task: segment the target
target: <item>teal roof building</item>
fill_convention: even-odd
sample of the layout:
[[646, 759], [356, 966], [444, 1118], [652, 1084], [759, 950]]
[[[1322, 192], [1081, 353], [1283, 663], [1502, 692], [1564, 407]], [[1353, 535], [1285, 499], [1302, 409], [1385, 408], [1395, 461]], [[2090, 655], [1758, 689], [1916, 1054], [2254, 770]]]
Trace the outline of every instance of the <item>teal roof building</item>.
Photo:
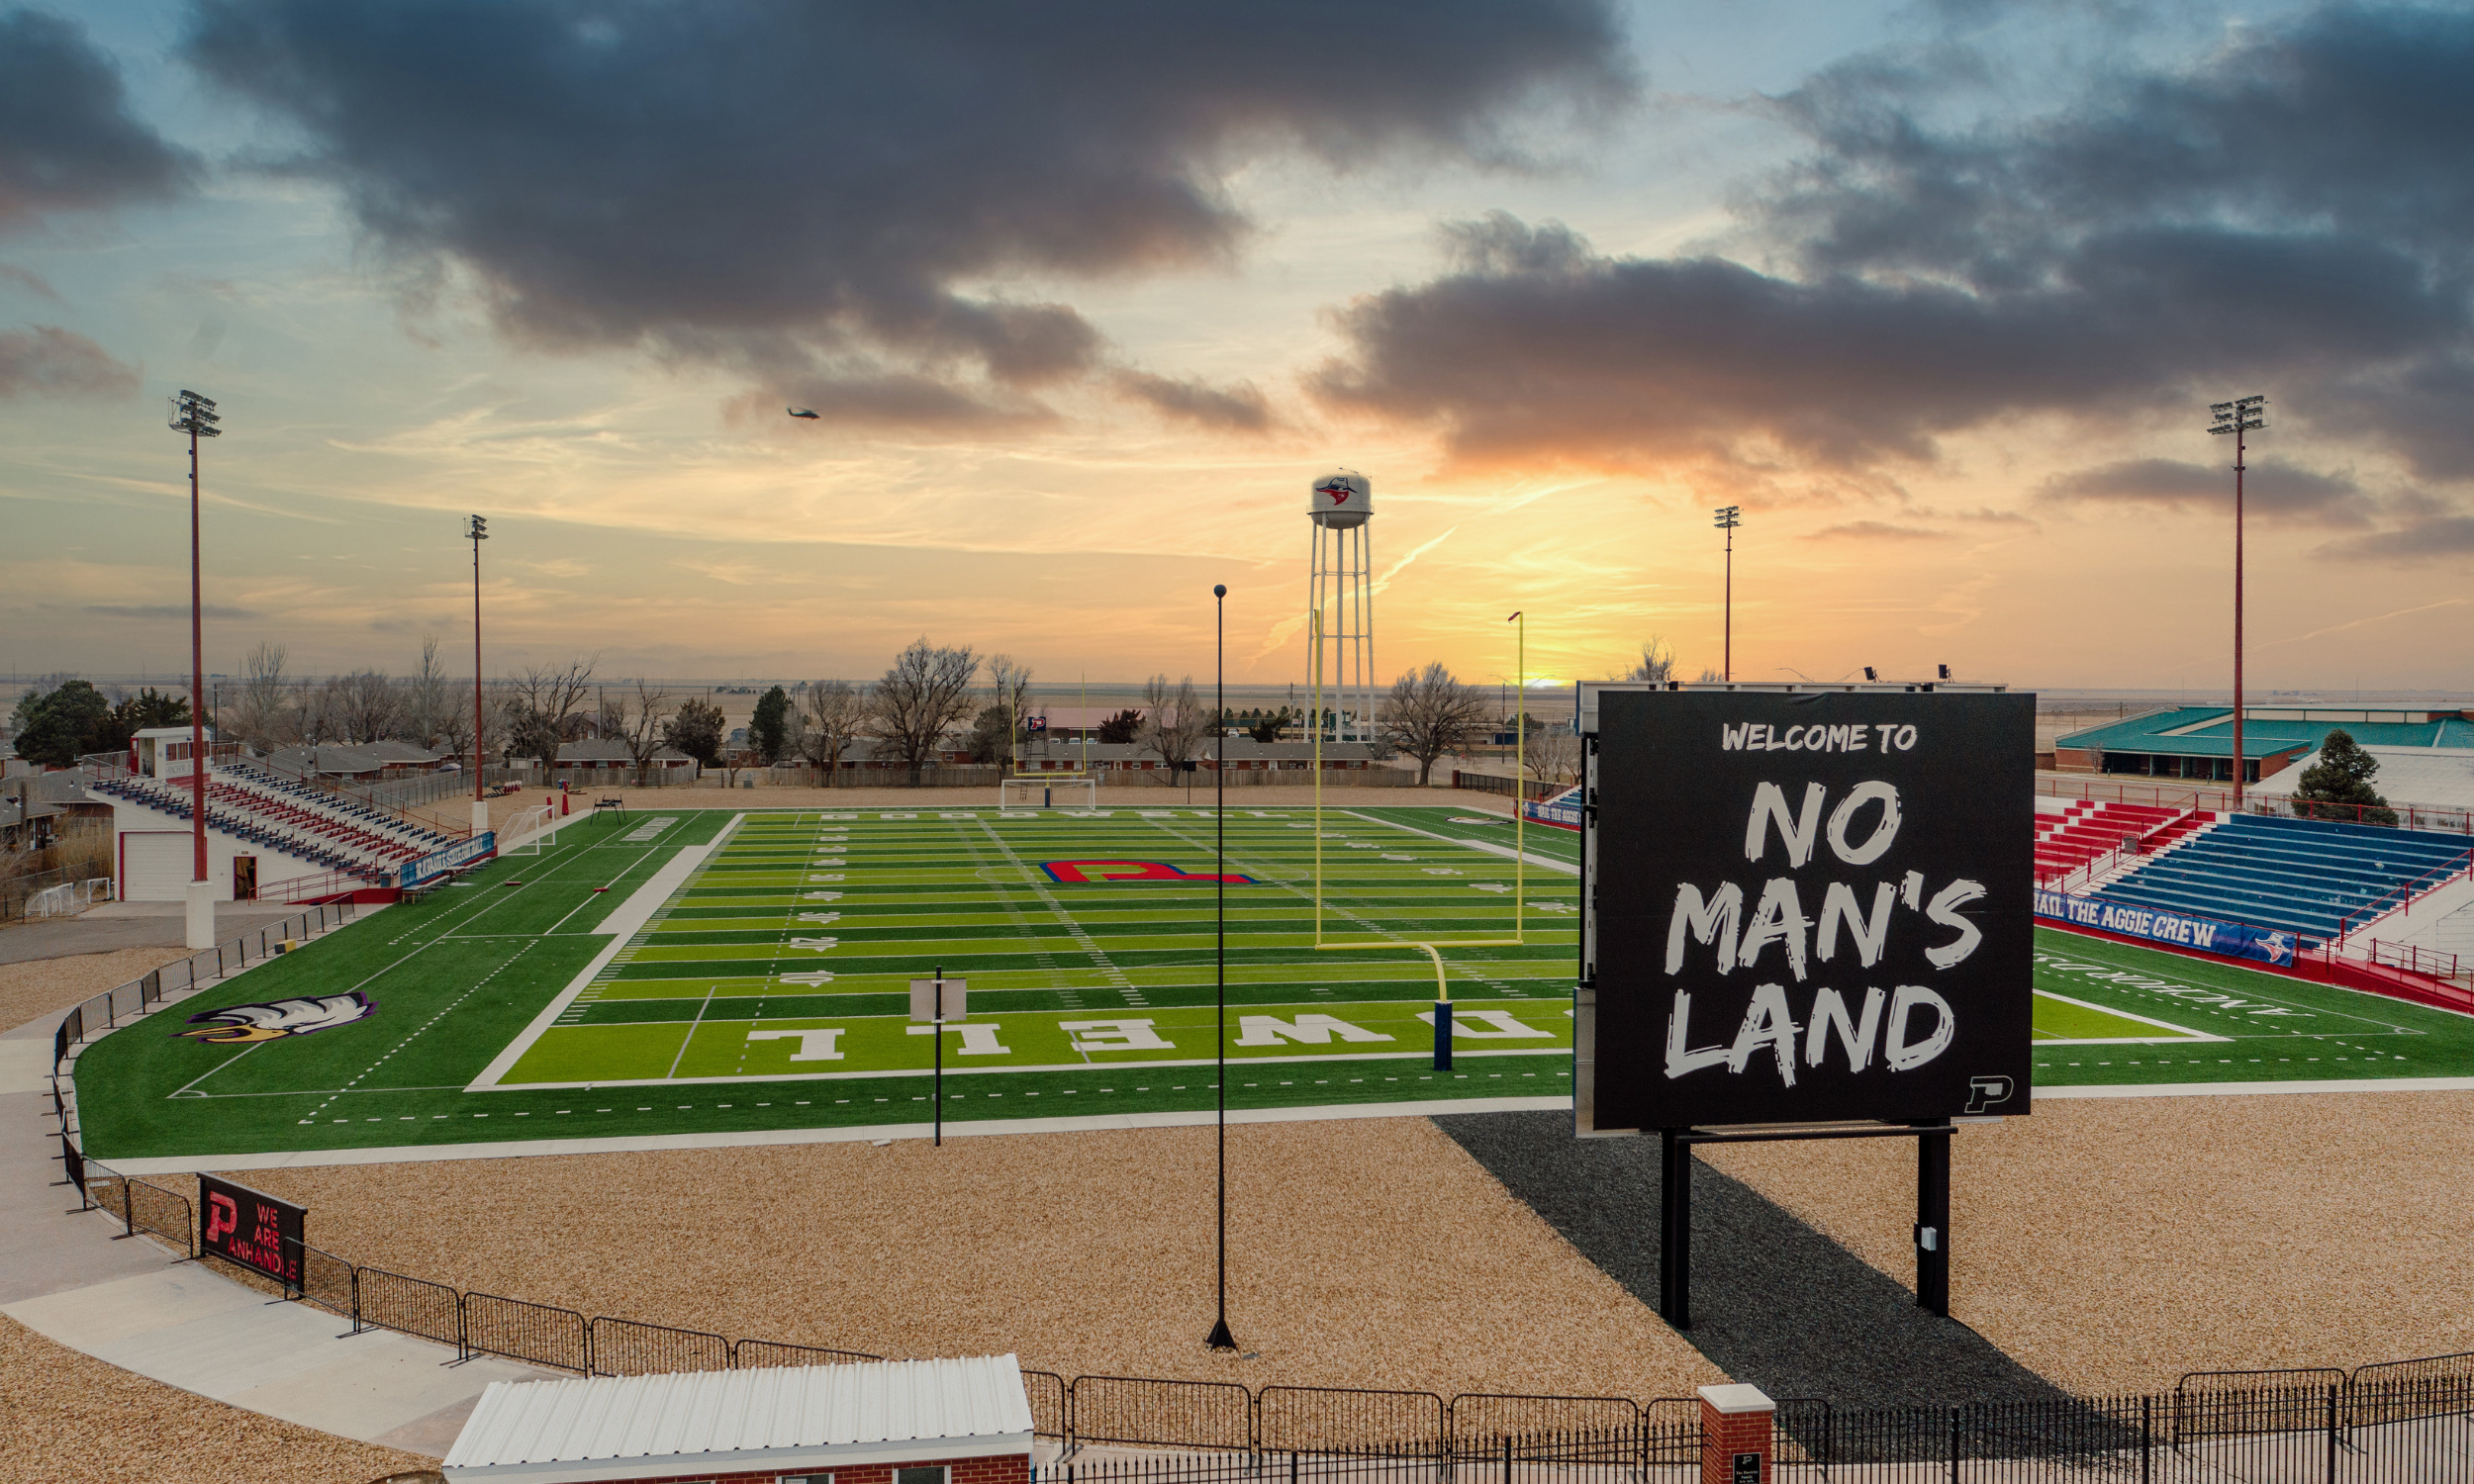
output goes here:
[[[2219, 705], [2169, 707], [2062, 736], [2055, 742], [2055, 767], [2111, 774], [2233, 782], [2233, 709]], [[2244, 781], [2256, 782], [2315, 752], [2331, 732], [2342, 729], [2364, 746], [2432, 749], [2474, 749], [2474, 713], [2454, 709], [2245, 706], [2243, 712]]]

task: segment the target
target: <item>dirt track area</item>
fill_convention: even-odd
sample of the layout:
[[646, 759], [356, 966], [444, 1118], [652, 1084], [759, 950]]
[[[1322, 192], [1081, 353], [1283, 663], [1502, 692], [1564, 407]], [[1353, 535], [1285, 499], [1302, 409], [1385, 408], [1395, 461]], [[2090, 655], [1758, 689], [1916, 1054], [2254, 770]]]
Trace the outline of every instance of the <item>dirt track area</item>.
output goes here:
[[47, 1015], [63, 1014], [80, 1000], [127, 983], [159, 967], [186, 957], [186, 948], [145, 947], [0, 965], [0, 1030], [12, 1029]]
[[[1952, 1313], [2031, 1368], [2082, 1394], [2170, 1388], [2182, 1372], [2359, 1363], [2474, 1350], [2474, 1306], [2468, 1303], [2465, 1254], [2474, 1248], [2474, 1092], [2396, 1093], [2047, 1100], [2029, 1118], [1964, 1129], [1952, 1142]], [[1902, 1283], [1913, 1283], [1914, 1148], [1904, 1140], [1704, 1147], [1709, 1162], [1745, 1180]]]
[[1028, 1366], [1063, 1372], [1466, 1391], [1687, 1395], [1717, 1371], [1421, 1118], [1235, 1126], [1230, 1131], [1230, 1323], [1250, 1359], [1211, 1355], [1201, 1344], [1213, 1321], [1213, 1131], [1203, 1128], [960, 1138], [936, 1151], [926, 1141], [255, 1171], [248, 1182], [309, 1205], [312, 1242], [369, 1264], [578, 1310], [751, 1337], [912, 1356], [1016, 1351]]

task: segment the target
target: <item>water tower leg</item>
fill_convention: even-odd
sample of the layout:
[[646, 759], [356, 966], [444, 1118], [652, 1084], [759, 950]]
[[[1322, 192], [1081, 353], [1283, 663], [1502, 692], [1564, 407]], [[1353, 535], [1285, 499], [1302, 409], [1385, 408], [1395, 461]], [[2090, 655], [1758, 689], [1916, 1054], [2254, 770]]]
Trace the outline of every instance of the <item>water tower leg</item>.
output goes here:
[[185, 946], [194, 951], [215, 947], [215, 913], [216, 887], [212, 881], [191, 881], [186, 885], [185, 904]]

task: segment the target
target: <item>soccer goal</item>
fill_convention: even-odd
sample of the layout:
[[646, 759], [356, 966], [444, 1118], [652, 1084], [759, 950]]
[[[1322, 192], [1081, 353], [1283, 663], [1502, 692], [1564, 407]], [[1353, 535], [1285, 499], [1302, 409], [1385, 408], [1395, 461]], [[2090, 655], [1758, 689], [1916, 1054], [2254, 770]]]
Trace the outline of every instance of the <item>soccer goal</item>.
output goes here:
[[503, 855], [539, 855], [543, 833], [550, 823], [552, 812], [547, 804], [528, 808], [511, 819], [506, 827], [497, 833], [502, 844], [499, 853]]
[[999, 780], [999, 808], [1032, 807], [1073, 807], [1096, 809], [1096, 778], [1093, 775], [1081, 772], [1058, 772], [1041, 774], [1015, 774]]

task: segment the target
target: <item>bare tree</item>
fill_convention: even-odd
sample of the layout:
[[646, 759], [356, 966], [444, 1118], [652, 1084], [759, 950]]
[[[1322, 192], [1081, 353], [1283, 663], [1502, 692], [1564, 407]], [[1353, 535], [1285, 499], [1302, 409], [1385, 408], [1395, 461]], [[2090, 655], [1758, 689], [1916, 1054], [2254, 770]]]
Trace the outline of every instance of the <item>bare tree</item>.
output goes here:
[[407, 738], [423, 748], [439, 749], [452, 713], [462, 709], [440, 658], [441, 642], [434, 634], [423, 639], [419, 670], [403, 682], [405, 708], [404, 727]]
[[665, 692], [651, 688], [646, 680], [639, 678], [633, 684], [634, 694], [631, 704], [624, 695], [615, 703], [619, 711], [618, 728], [614, 734], [625, 744], [638, 774], [637, 783], [642, 784], [642, 771], [650, 765], [654, 755], [663, 745], [663, 724], [670, 711], [670, 699]]
[[1007, 761], [1015, 743], [1023, 739], [1030, 706], [1030, 691], [1031, 669], [1000, 653], [990, 658], [987, 663], [994, 706], [1003, 712], [1009, 732], [1006, 742]]
[[844, 680], [818, 681], [808, 687], [800, 742], [802, 754], [826, 774], [826, 786], [832, 788], [840, 759], [864, 728], [872, 711], [872, 700], [865, 688], [854, 688]]
[[598, 656], [578, 656], [562, 664], [529, 665], [505, 681], [511, 707], [510, 745], [517, 756], [537, 758], [546, 765], [554, 761], [559, 743], [570, 739], [571, 726], [592, 690], [591, 679]]
[[1475, 689], [1458, 681], [1440, 662], [1432, 662], [1422, 671], [1399, 676], [1380, 708], [1377, 733], [1381, 740], [1419, 762], [1419, 787], [1427, 785], [1435, 759], [1466, 747], [1479, 729], [1485, 713], [1483, 699]]
[[1675, 678], [1676, 658], [1672, 648], [1662, 635], [1653, 635], [1643, 643], [1640, 658], [1629, 671], [1614, 678], [1622, 682], [1663, 684]]
[[902, 652], [875, 688], [871, 721], [873, 733], [890, 743], [915, 781], [920, 770], [933, 758], [939, 741], [946, 731], [971, 714], [970, 687], [979, 669], [979, 659], [969, 647], [935, 648], [922, 636]]
[[1161, 782], [1174, 787], [1186, 764], [1192, 760], [1210, 729], [1211, 718], [1203, 714], [1190, 674], [1172, 686], [1164, 672], [1146, 680], [1143, 693], [1146, 704], [1140, 739], [1160, 756], [1169, 767]]
[[295, 692], [286, 675], [287, 650], [283, 644], [263, 640], [253, 647], [243, 662], [242, 678], [232, 711], [231, 725], [238, 737], [263, 752], [302, 740]]
[[322, 716], [336, 741], [352, 744], [375, 742], [393, 736], [400, 726], [404, 710], [403, 699], [390, 677], [383, 672], [364, 668], [331, 679], [322, 690]]
[[1529, 776], [1546, 785], [1574, 782], [1578, 757], [1578, 740], [1560, 724], [1529, 727], [1523, 738], [1523, 766]]

